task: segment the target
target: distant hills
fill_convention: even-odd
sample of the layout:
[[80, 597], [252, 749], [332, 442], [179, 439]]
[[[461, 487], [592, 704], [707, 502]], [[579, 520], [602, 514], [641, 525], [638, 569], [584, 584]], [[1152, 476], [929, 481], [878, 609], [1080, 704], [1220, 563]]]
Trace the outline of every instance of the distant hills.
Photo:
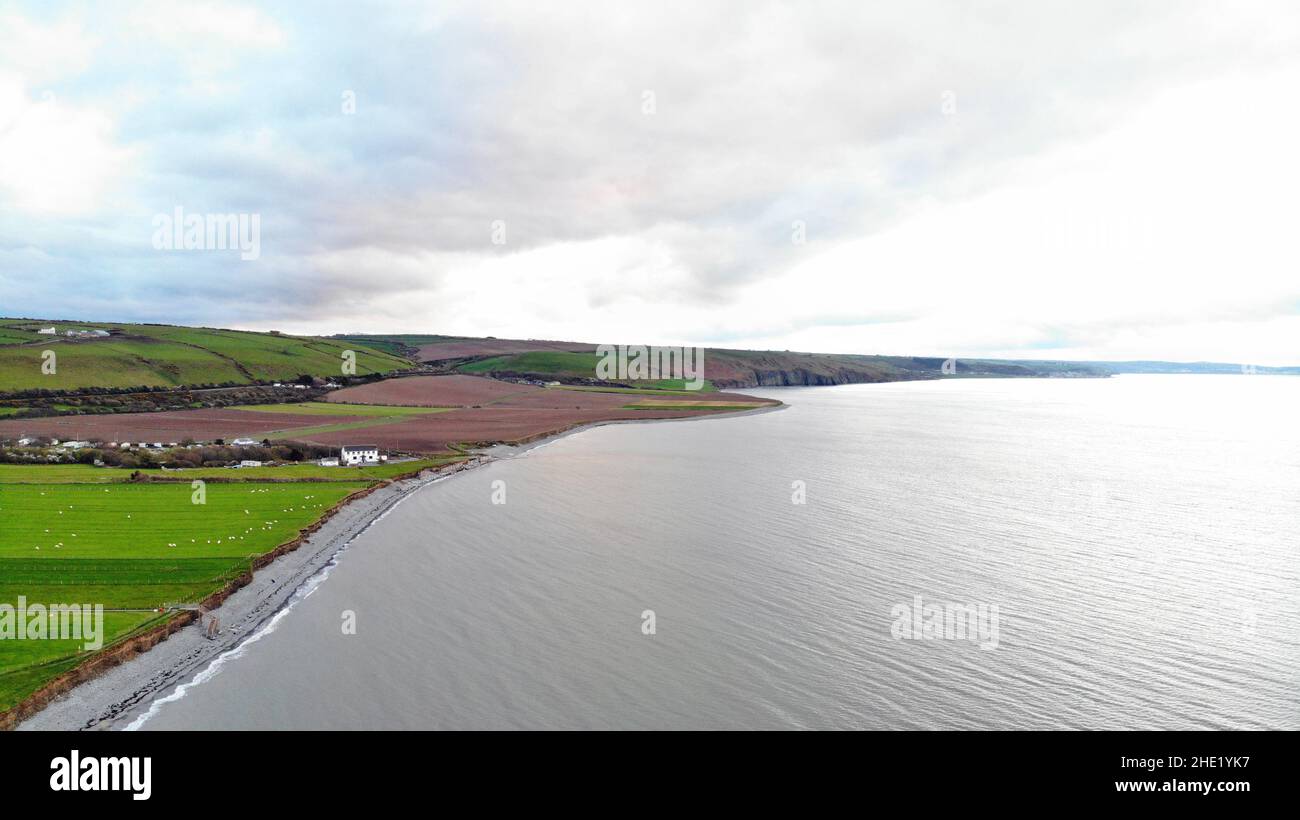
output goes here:
[[[1137, 361], [1129, 362], [1038, 360], [1011, 360], [922, 357], [719, 349], [705, 349], [705, 378], [718, 390], [761, 386], [816, 385], [882, 382], [950, 377], [1100, 378], [1125, 373], [1287, 374], [1300, 375], [1300, 367], [1260, 367], [1249, 370], [1238, 364]], [[422, 335], [378, 335], [356, 334], [333, 337], [361, 345], [374, 345], [442, 369], [484, 375], [565, 380], [590, 380], [594, 373], [596, 345], [592, 343]]]
[[[0, 397], [37, 390], [61, 393], [85, 390], [137, 388], [161, 389], [245, 385], [304, 377], [338, 378], [346, 351], [354, 351], [356, 376], [391, 374], [416, 369], [428, 372], [456, 372], [512, 378], [583, 382], [595, 380], [595, 343], [410, 334], [351, 334], [317, 337], [156, 324], [28, 319], [0, 319]], [[955, 377], [1104, 377], [1121, 373], [1300, 374], [1300, 367], [1243, 368], [1242, 364], [1204, 363], [965, 359], [722, 349], [705, 351], [704, 375], [713, 389], [730, 389], [760, 386], [847, 384]], [[46, 372], [47, 351], [53, 352], [53, 372]]]

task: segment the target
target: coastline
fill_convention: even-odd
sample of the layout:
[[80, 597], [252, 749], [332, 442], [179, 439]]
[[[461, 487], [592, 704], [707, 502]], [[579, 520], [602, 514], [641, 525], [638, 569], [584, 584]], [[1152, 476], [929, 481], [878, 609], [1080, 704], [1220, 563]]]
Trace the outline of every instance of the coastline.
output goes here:
[[[259, 637], [292, 607], [299, 594], [320, 582], [352, 542], [407, 497], [427, 486], [495, 461], [500, 453], [518, 456], [565, 437], [608, 424], [648, 424], [743, 416], [786, 409], [784, 402], [756, 409], [668, 419], [632, 419], [589, 422], [516, 442], [480, 445], [470, 460], [422, 472], [418, 475], [372, 487], [342, 501], [336, 509], [304, 531], [304, 535], [266, 555], [250, 576], [209, 598], [221, 623], [221, 633], [215, 641], [203, 637], [199, 629], [186, 629], [193, 619], [179, 617], [127, 642], [133, 645], [116, 653], [109, 649], [103, 656], [114, 656], [57, 687], [61, 691], [51, 696], [32, 695], [33, 700], [46, 701], [32, 714], [17, 719], [14, 730], [77, 731], [130, 729], [157, 704], [184, 688]], [[25, 701], [14, 710], [33, 707]]]
[[251, 575], [214, 595], [220, 605], [212, 611], [222, 621], [219, 638], [210, 641], [197, 629], [186, 629], [193, 619], [178, 619], [155, 630], [158, 634], [148, 636], [144, 649], [130, 650], [51, 699], [37, 712], [18, 721], [15, 730], [55, 730], [120, 729], [143, 708], [147, 708], [161, 692], [188, 681], [222, 655], [232, 652], [284, 610], [301, 587], [329, 566], [348, 544], [387, 512], [416, 490], [491, 460], [479, 455], [467, 461], [422, 472], [417, 476], [378, 485], [345, 499], [330, 515], [314, 523], [303, 536], [265, 555]]

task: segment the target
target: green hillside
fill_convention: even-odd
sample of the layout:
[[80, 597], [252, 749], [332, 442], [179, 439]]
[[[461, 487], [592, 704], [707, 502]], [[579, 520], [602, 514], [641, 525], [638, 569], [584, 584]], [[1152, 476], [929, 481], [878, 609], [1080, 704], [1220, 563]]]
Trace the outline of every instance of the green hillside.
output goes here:
[[[705, 349], [703, 373], [707, 389], [739, 389], [758, 386], [813, 385], [882, 382], [947, 377], [989, 377], [1104, 376], [1108, 373], [1101, 367], [1079, 363], [1045, 361], [1041, 362], [968, 359], [953, 360], [951, 373], [945, 369], [945, 360], [939, 358], [722, 349]], [[472, 374], [576, 381], [587, 382], [594, 377], [599, 356], [595, 353], [536, 350], [480, 357], [455, 365], [458, 371]], [[683, 389], [682, 379], [639, 382], [638, 387], [673, 390]]]
[[[324, 377], [341, 375], [342, 353], [350, 349], [356, 353], [356, 375], [387, 372], [408, 367], [409, 361], [381, 350], [332, 339], [204, 328], [112, 323], [77, 323], [0, 319], [0, 393], [33, 389], [64, 390], [144, 386], [157, 388], [294, 379], [301, 375]], [[106, 337], [66, 337], [66, 330], [104, 330], [112, 334]], [[46, 351], [54, 352], [55, 373], [48, 374], [42, 371]], [[55, 326], [58, 335], [37, 335], [36, 328]]]

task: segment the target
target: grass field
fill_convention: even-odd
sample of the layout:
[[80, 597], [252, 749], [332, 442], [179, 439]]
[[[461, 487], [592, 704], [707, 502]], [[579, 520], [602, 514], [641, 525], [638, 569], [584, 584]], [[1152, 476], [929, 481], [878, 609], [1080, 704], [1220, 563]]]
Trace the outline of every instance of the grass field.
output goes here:
[[34, 332], [21, 331], [0, 327], [0, 344], [10, 344], [21, 343], [38, 340], [43, 336]]
[[[417, 470], [463, 460], [465, 456], [450, 455], [360, 467], [322, 467], [316, 464], [294, 464], [275, 467], [240, 468], [209, 467], [177, 470], [147, 470], [142, 472], [149, 477], [187, 482], [197, 478], [205, 479], [218, 478], [241, 481], [288, 480], [377, 481]], [[76, 464], [64, 465], [22, 465], [0, 464], [0, 493], [9, 484], [126, 483], [133, 470]]]
[[[20, 595], [32, 603], [76, 603], [102, 605], [107, 609], [145, 609], [169, 603], [196, 602], [247, 570], [253, 558], [290, 539], [343, 497], [368, 485], [364, 481], [331, 483], [209, 483], [203, 504], [194, 503], [190, 484], [0, 484], [0, 603], [16, 604]], [[0, 709], [7, 708], [83, 654], [76, 642], [0, 640]], [[106, 625], [110, 641], [159, 618], [157, 613], [113, 613]]]
[[[106, 339], [69, 339], [59, 336], [40, 336], [23, 329], [45, 323], [0, 319], [0, 392], [33, 389], [71, 390], [89, 387], [172, 387], [184, 385], [232, 383], [245, 384], [259, 380], [292, 379], [303, 374], [324, 377], [341, 375], [344, 351], [354, 351], [358, 376], [408, 367], [410, 362], [379, 349], [315, 337], [301, 337], [216, 329], [110, 323], [86, 325], [53, 322], [55, 328], [100, 328], [122, 332]], [[54, 352], [55, 371], [49, 374], [42, 371], [45, 350]]]

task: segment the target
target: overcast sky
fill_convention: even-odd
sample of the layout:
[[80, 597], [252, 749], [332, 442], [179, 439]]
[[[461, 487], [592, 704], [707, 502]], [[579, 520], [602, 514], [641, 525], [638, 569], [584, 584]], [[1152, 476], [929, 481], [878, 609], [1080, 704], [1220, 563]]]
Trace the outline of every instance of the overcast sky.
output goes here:
[[[0, 1], [0, 315], [182, 323], [306, 333], [409, 332], [901, 354], [1300, 363], [1300, 277], [1296, 197], [1300, 187], [1300, 6], [1293, 2], [880, 2], [308, 3], [11, 4]], [[261, 256], [244, 262], [236, 250], [156, 250], [154, 216], [184, 212], [258, 214]]]

